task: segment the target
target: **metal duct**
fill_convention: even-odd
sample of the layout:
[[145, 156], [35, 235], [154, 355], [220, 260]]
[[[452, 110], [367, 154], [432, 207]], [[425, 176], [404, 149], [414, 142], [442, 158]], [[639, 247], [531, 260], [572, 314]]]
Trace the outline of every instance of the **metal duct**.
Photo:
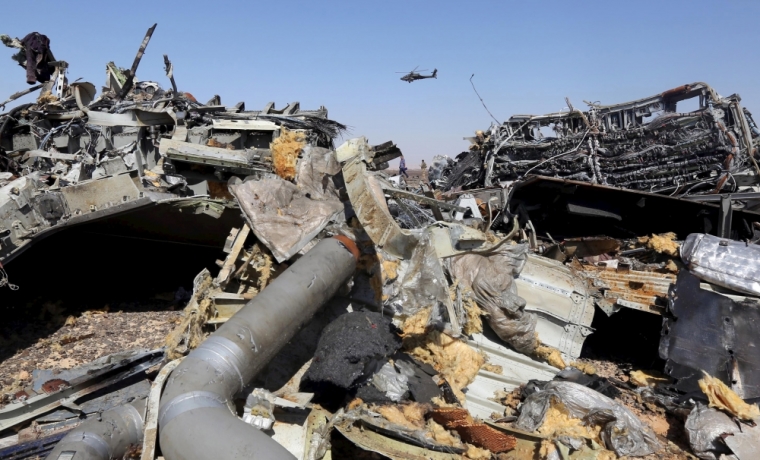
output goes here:
[[130, 447], [142, 446], [144, 428], [142, 415], [145, 408], [145, 400], [141, 399], [132, 403], [114, 408], [103, 413], [99, 419], [92, 419], [87, 421], [67, 434], [56, 446], [54, 450], [47, 456], [45, 460], [108, 460], [114, 458], [122, 458]]
[[162, 395], [158, 418], [161, 450], [167, 460], [196, 460], [279, 459], [296, 458], [283, 447], [264, 433], [240, 420], [235, 414], [232, 398], [262, 369], [312, 316], [329, 300], [354, 272], [359, 253], [354, 243], [344, 237], [324, 239], [291, 266], [190, 354], [173, 372]]

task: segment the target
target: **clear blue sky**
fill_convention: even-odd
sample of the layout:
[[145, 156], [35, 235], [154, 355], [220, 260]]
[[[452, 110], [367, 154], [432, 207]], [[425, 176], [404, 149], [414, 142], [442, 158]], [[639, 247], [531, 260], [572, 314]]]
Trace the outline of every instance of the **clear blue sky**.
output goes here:
[[[227, 105], [244, 100], [248, 109], [259, 109], [272, 100], [280, 107], [297, 99], [303, 108], [328, 107], [330, 117], [352, 127], [349, 136], [365, 135], [373, 145], [393, 139], [405, 153], [410, 167], [437, 154], [456, 155], [469, 145], [462, 138], [489, 126], [490, 119], [469, 85], [470, 74], [491, 111], [501, 121], [516, 113], [539, 114], [563, 109], [567, 95], [576, 107], [585, 107], [582, 100], [616, 103], [647, 96], [693, 81], [706, 81], [722, 95], [740, 93], [746, 106], [760, 117], [760, 89], [758, 83], [760, 32], [760, 1], [546, 1], [542, 2], [410, 1], [181, 1], [78, 1], [67, 2], [40, 0], [32, 2], [2, 2], [0, 32], [21, 38], [32, 30], [48, 35], [56, 57], [70, 62], [70, 82], [80, 77], [101, 87], [105, 80], [105, 64], [110, 60], [129, 68], [146, 29], [155, 22], [159, 23], [138, 71], [138, 79], [159, 81], [166, 88], [162, 55], [168, 54], [174, 64], [178, 86], [204, 102], [217, 93]], [[13, 50], [4, 47], [0, 49], [0, 99], [26, 87], [24, 70], [9, 59]], [[404, 83], [397, 72], [417, 67], [440, 70], [438, 79]]]

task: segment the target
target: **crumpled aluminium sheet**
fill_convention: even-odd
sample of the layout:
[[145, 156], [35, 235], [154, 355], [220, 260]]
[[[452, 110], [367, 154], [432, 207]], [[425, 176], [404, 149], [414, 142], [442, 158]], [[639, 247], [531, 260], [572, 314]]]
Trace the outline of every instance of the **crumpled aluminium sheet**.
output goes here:
[[519, 428], [533, 433], [544, 423], [544, 419], [553, 399], [563, 405], [568, 411], [570, 416], [590, 423], [603, 425], [601, 436], [606, 448], [614, 451], [619, 456], [645, 456], [660, 450], [660, 445], [654, 432], [630, 411], [622, 405], [596, 391], [578, 384], [568, 382], [552, 381], [547, 384], [544, 389], [529, 396], [522, 405], [521, 413], [515, 425]]
[[537, 320], [536, 315], [525, 312], [526, 301], [517, 295], [517, 287], [513, 277], [518, 275], [526, 263], [527, 258], [528, 244], [504, 245], [489, 254], [466, 254], [452, 258], [450, 268], [452, 276], [460, 282], [462, 286], [470, 289], [474, 292], [477, 304], [486, 312], [489, 324], [499, 337], [520, 352], [526, 354], [532, 354], [536, 347], [535, 331]]
[[704, 460], [717, 460], [723, 454], [730, 454], [731, 450], [726, 445], [721, 438], [721, 434], [733, 434], [740, 431], [738, 425], [725, 413], [707, 406], [698, 402], [687, 418], [685, 425], [690, 445], [695, 455]]
[[336, 180], [342, 181], [342, 177], [337, 175], [341, 172], [341, 167], [336, 158], [334, 151], [324, 148], [307, 145], [302, 152], [302, 157], [299, 162], [296, 177], [296, 181], [297, 186], [304, 196], [308, 196], [311, 200], [339, 200], [339, 193], [336, 186]]
[[230, 190], [237, 200], [251, 229], [259, 240], [263, 242], [271, 251], [278, 263], [288, 260], [308, 243], [332, 220], [336, 219], [345, 210], [343, 205], [337, 198], [319, 200], [308, 197], [294, 184], [278, 177], [270, 177], [259, 180], [254, 180], [230, 186]]
[[392, 293], [386, 304], [392, 308], [395, 314], [411, 316], [424, 308], [431, 307], [443, 309], [451, 302], [448, 286], [442, 266], [431, 241], [429, 233], [425, 232], [419, 235], [419, 242], [409, 260], [402, 260], [399, 271], [399, 280], [392, 288]]
[[691, 272], [701, 279], [727, 288], [751, 295], [760, 296], [760, 245], [752, 244], [720, 238], [709, 234], [691, 234], [686, 239], [681, 249], [681, 257]]
[[409, 390], [409, 378], [415, 376], [415, 371], [408, 363], [401, 361], [397, 361], [393, 363], [387, 361], [372, 377], [371, 382], [377, 389], [385, 394], [391, 401], [400, 402]]

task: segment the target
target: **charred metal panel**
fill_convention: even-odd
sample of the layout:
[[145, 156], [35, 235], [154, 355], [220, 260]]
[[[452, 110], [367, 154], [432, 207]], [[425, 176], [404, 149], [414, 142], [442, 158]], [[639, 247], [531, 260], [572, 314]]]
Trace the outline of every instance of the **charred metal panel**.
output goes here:
[[[628, 238], [655, 233], [675, 232], [679, 239], [685, 239], [689, 234], [697, 232], [714, 234], [718, 232], [720, 216], [719, 206], [713, 203], [700, 202], [613, 187], [546, 177], [531, 177], [512, 188], [509, 210], [514, 214], [519, 214], [521, 205], [525, 210], [520, 215], [521, 223], [527, 216], [537, 230], [551, 234], [556, 240], [593, 235], [604, 235], [615, 238]], [[731, 237], [735, 239], [755, 238], [752, 223], [760, 220], [760, 212], [735, 209], [733, 213]], [[615, 213], [620, 219], [600, 215], [594, 216], [574, 214], [568, 204], [582, 202], [585, 206]]]
[[702, 370], [726, 383], [744, 399], [760, 398], [760, 304], [755, 300], [735, 301], [723, 295], [701, 289], [699, 279], [685, 269], [679, 273], [676, 284], [671, 287], [669, 294], [668, 316], [664, 318], [659, 351], [660, 357], [667, 360], [665, 370], [668, 375], [677, 379], [676, 388], [685, 392], [700, 392], [697, 381], [703, 377]]

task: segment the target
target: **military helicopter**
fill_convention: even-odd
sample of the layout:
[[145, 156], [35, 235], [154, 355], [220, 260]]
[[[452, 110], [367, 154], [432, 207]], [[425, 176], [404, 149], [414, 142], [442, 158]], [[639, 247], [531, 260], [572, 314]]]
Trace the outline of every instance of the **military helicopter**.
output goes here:
[[[437, 69], [434, 69], [431, 75], [422, 75], [416, 71], [419, 66], [418, 66], [410, 72], [400, 78], [400, 80], [409, 82], [410, 83], [416, 80], [426, 79], [431, 78], [437, 78]], [[420, 70], [420, 72], [428, 70], [426, 69]], [[405, 73], [403, 72], [395, 72], [398, 73]]]

